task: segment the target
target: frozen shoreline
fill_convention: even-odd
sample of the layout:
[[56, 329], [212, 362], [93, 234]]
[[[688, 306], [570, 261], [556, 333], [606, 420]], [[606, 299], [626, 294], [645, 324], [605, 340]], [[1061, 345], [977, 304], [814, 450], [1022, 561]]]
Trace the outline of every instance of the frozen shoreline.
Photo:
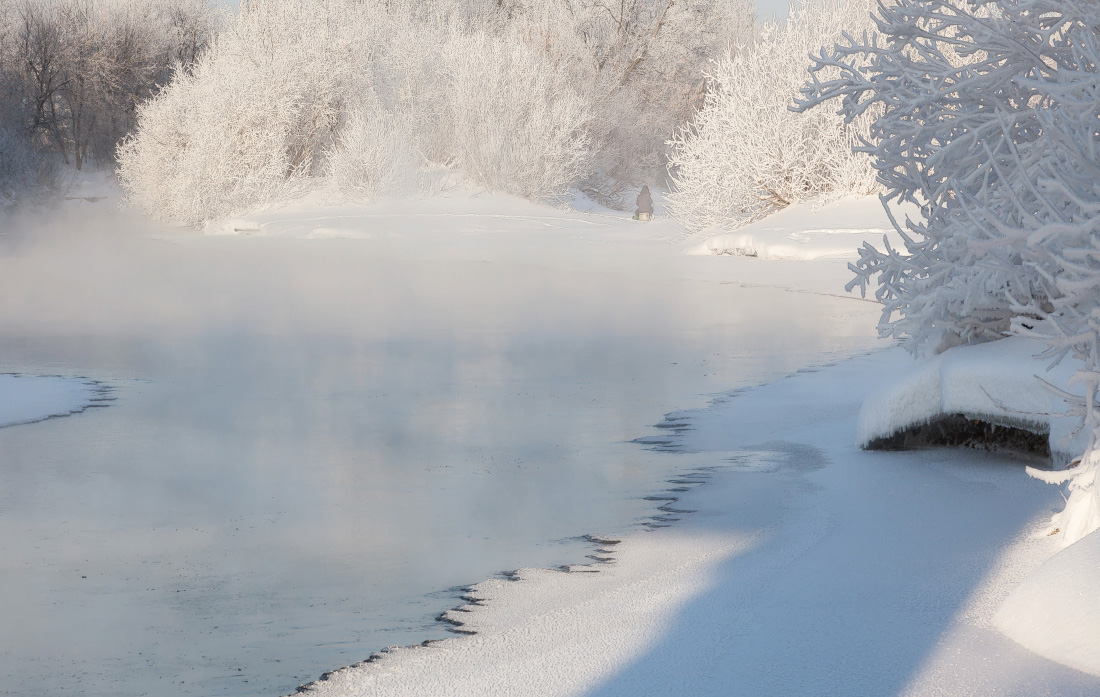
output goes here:
[[[101, 417], [4, 431], [4, 453], [19, 466], [3, 522], [12, 544], [6, 607], [35, 619], [12, 624], [4, 660], [18, 685], [52, 693], [73, 686], [102, 694], [278, 694], [384, 646], [447, 636], [433, 618], [459, 601], [439, 589], [452, 589], [508, 568], [582, 562], [588, 547], [576, 538], [592, 530], [613, 533], [654, 511], [643, 497], [681, 467], [675, 459], [629, 444], [670, 408], [702, 405], [715, 391], [769, 380], [811, 363], [863, 352], [873, 343], [873, 303], [835, 297], [843, 261], [780, 262], [689, 256], [667, 217], [642, 225], [625, 214], [569, 212], [494, 194], [464, 195], [333, 208], [304, 202], [263, 212], [259, 236], [211, 236], [85, 209], [14, 227], [0, 259], [11, 290], [0, 303], [7, 371], [95, 374], [126, 385], [125, 397]], [[44, 656], [69, 657], [68, 670], [43, 674]], [[368, 239], [332, 239], [363, 232]], [[47, 598], [40, 588], [64, 588]]]
[[[993, 629], [997, 607], [1054, 549], [1042, 534], [1047, 515], [1062, 505], [1057, 488], [1026, 478], [1021, 464], [974, 452], [867, 453], [857, 449], [857, 415], [867, 393], [909, 369], [899, 352], [886, 350], [720, 396], [709, 407], [674, 413], [646, 443], [676, 459], [675, 471], [711, 473], [709, 485], [682, 492], [672, 508], [696, 510], [673, 526], [625, 535], [619, 544], [599, 546], [593, 556], [617, 559], [593, 574], [521, 568], [516, 584], [496, 577], [471, 588], [481, 603], [443, 614], [477, 635], [388, 652], [370, 663], [335, 671], [309, 689], [320, 694], [657, 694], [801, 694], [823, 690], [839, 694], [1031, 693], [1054, 688], [1065, 694], [1096, 694], [1098, 681], [1039, 658]], [[290, 318], [294, 337], [354, 325], [406, 327], [405, 312], [370, 314], [371, 305], [344, 304], [349, 286], [362, 298], [389, 297], [386, 287], [361, 282], [390, 259], [480, 290], [480, 264], [488, 264], [537, 299], [540, 287], [530, 277], [583, 276], [583, 287], [606, 293], [621, 314], [623, 285], [679, 288], [691, 282], [702, 329], [740, 296], [733, 287], [770, 287], [785, 292], [759, 295], [757, 320], [736, 325], [745, 336], [783, 334], [788, 345], [821, 347], [797, 353], [801, 364], [828, 362], [866, 350], [860, 331], [828, 340], [797, 332], [782, 312], [871, 329], [871, 303], [852, 296], [818, 315], [819, 296], [843, 296], [844, 261], [817, 254], [813, 235], [799, 237], [798, 230], [848, 236], [842, 209], [792, 211], [783, 226], [757, 231], [800, 243], [808, 260], [786, 261], [690, 255], [691, 246], [666, 219], [640, 226], [624, 216], [569, 213], [494, 195], [328, 209], [305, 202], [248, 216], [239, 229], [272, 239], [214, 238], [165, 229], [130, 245], [143, 263], [126, 265], [127, 286], [86, 262], [87, 254], [115, 258], [95, 236], [44, 238], [59, 251], [41, 254], [59, 301], [17, 291], [2, 304], [9, 329], [49, 335], [60, 325], [72, 334], [146, 332], [201, 336], [211, 322], [237, 321], [240, 309], [255, 326], [282, 327]], [[729, 386], [722, 373], [756, 354], [732, 351], [711, 363], [707, 353], [692, 365], [692, 384]], [[585, 337], [612, 318], [579, 296], [569, 315], [549, 313]], [[182, 260], [218, 270], [202, 288], [178, 272]], [[131, 302], [128, 286], [160, 288], [157, 302]], [[7, 260], [15, 279], [41, 277], [33, 265]], [[526, 301], [500, 319], [502, 327], [530, 313]], [[486, 290], [461, 297], [497, 303], [501, 294]], [[651, 334], [638, 332], [613, 347], [618, 359], [633, 341]], [[702, 404], [706, 390], [691, 389], [684, 405]], [[162, 678], [183, 663], [178, 656], [157, 671]], [[477, 365], [473, 377], [497, 374], [497, 367]], [[117, 306], [128, 310], [103, 318], [96, 309]], [[856, 213], [870, 216], [868, 202], [858, 202]], [[868, 221], [867, 236], [882, 231]], [[189, 578], [179, 589], [199, 588]]]
[[1097, 694], [1100, 679], [1042, 658], [1000, 633], [993, 618], [1011, 592], [1058, 550], [1046, 533], [1047, 514], [1061, 502], [1056, 489], [1026, 477], [1022, 464], [986, 453], [942, 449], [897, 453], [867, 452], [856, 448], [858, 405], [875, 384], [904, 368], [910, 359], [892, 348], [744, 391], [703, 409], [681, 414], [693, 427], [672, 440], [696, 466], [725, 462], [706, 485], [681, 494], [676, 507], [695, 510], [674, 526], [623, 536], [620, 543], [602, 549], [615, 559], [593, 575], [527, 568], [516, 573], [519, 580], [489, 579], [470, 589], [479, 602], [446, 614], [477, 634], [378, 654], [371, 661], [337, 671], [303, 688], [313, 695], [503, 695], [776, 694]]
[[0, 428], [36, 423], [53, 418], [65, 417], [81, 413], [90, 408], [105, 407], [115, 398], [109, 396], [113, 388], [101, 382], [81, 377], [48, 376], [26, 375], [14, 373], [2, 373], [0, 377]]

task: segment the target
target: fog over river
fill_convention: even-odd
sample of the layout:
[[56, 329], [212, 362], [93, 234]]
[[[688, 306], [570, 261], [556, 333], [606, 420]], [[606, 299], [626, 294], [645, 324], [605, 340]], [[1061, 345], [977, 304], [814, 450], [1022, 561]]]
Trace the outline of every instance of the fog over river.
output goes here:
[[279, 695], [386, 646], [449, 636], [435, 615], [458, 604], [459, 587], [516, 567], [582, 563], [591, 550], [581, 535], [622, 531], [657, 511], [643, 496], [664, 490], [666, 480], [696, 460], [634, 444], [671, 410], [703, 405], [710, 396], [872, 348], [876, 305], [846, 299], [645, 269], [656, 258], [649, 247], [635, 259], [629, 246], [597, 263], [569, 263], [590, 249], [566, 230], [526, 236], [522, 252], [480, 255], [493, 241], [477, 238], [449, 251], [415, 236], [356, 240], [212, 238], [179, 231], [150, 231], [121, 216], [95, 213], [39, 225], [13, 224], [0, 239], [0, 372], [86, 376], [114, 387], [112, 407], [0, 431], [0, 693], [14, 695]]

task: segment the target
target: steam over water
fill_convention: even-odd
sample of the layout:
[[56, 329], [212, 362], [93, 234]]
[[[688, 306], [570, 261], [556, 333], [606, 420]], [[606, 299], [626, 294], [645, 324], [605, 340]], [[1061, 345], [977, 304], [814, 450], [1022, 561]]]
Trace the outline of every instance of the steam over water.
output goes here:
[[654, 511], [644, 497], [678, 469], [681, 456], [650, 451], [629, 441], [648, 434], [666, 411], [702, 404], [705, 395], [766, 380], [872, 346], [874, 306], [849, 300], [646, 273], [630, 257], [577, 271], [566, 257], [583, 248], [531, 239], [532, 251], [493, 261], [473, 253], [424, 252], [424, 240], [326, 240], [218, 239], [163, 232], [152, 238], [120, 217], [99, 216], [9, 231], [0, 241], [0, 371], [88, 376], [115, 386], [113, 407], [0, 432], [0, 666], [2, 694], [25, 695], [278, 695], [385, 646], [448, 636], [432, 617], [457, 603], [454, 588], [511, 568], [582, 562], [588, 549], [578, 535], [620, 530]]

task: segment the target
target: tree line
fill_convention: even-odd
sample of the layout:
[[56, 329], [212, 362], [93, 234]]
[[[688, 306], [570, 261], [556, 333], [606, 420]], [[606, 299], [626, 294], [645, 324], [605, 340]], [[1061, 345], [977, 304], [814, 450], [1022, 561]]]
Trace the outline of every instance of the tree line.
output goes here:
[[174, 71], [187, 69], [201, 55], [216, 30], [219, 15], [203, 0], [17, 0], [0, 6], [0, 194], [6, 189], [9, 198], [19, 186], [43, 182], [55, 156], [65, 164], [81, 169], [90, 161], [112, 165], [118, 140], [134, 129], [137, 106], [169, 82]]

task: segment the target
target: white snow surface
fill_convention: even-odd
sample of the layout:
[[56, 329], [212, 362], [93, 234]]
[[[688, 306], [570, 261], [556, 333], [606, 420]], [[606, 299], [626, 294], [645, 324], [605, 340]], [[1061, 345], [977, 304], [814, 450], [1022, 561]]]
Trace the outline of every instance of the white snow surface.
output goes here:
[[[570, 208], [542, 205], [504, 194], [453, 189], [426, 198], [381, 200], [370, 204], [342, 203], [330, 193], [318, 191], [303, 198], [208, 224], [204, 231], [207, 236], [315, 240], [322, 244], [370, 243], [386, 253], [404, 257], [414, 250], [416, 260], [447, 261], [521, 262], [579, 272], [618, 273], [719, 282], [780, 289], [838, 296], [877, 305], [875, 301], [844, 292], [848, 263], [856, 258], [854, 240], [827, 242], [835, 254], [767, 258], [768, 264], [752, 257], [700, 259], [699, 240], [666, 213], [660, 191], [653, 190], [655, 215], [651, 222], [632, 221], [633, 210], [624, 212], [607, 209], [576, 192]], [[850, 198], [819, 208], [811, 204], [795, 205], [782, 212], [785, 228], [826, 245], [822, 238], [844, 238], [820, 223], [827, 211], [830, 221], [844, 220], [876, 233], [890, 229], [889, 219], [876, 198]], [[192, 237], [189, 231], [163, 233], [166, 241], [188, 243]]]
[[996, 626], [1020, 644], [1045, 657], [1095, 676], [1100, 676], [1100, 602], [1096, 602], [1096, 590], [1100, 585], [1100, 534], [1092, 533], [1045, 562], [1012, 592], [994, 617]]
[[1039, 633], [1033, 652], [999, 632], [993, 619], [1001, 603], [1037, 569], [1075, 598], [1063, 618], [1088, 647], [1100, 640], [1096, 593], [1078, 593], [1077, 570], [1087, 565], [1100, 569], [1100, 545], [1081, 546], [1069, 569], [1052, 577], [1041, 564], [1055, 555], [1059, 546], [1043, 534], [1047, 513], [1061, 502], [1056, 489], [1028, 477], [1020, 466], [988, 453], [942, 449], [902, 453], [863, 452], [855, 446], [858, 406], [875, 384], [896, 374], [911, 359], [894, 348], [717, 399], [709, 408], [675, 415], [693, 428], [676, 437], [685, 469], [708, 479], [670, 505], [691, 511], [672, 527], [632, 533], [596, 552], [614, 559], [579, 571], [520, 570], [517, 581], [493, 579], [472, 588], [479, 601], [447, 615], [478, 634], [417, 647], [392, 649], [311, 685], [311, 694], [327, 697], [425, 695], [777, 695], [810, 694], [851, 695], [1094, 695], [1100, 693], [1100, 678], [1081, 672]]
[[872, 441], [947, 415], [959, 414], [997, 424], [1051, 433], [1051, 449], [1056, 462], [1064, 463], [1084, 450], [1085, 444], [1073, 418], [1059, 416], [1066, 408], [1064, 402], [1043, 383], [1068, 391], [1072, 390], [1069, 381], [1079, 366], [1070, 357], [1048, 370], [1049, 362], [1035, 358], [1046, 348], [1040, 342], [1019, 337], [1008, 338], [982, 344], [954, 347], [930, 359], [910, 361], [865, 401], [860, 411], [857, 443], [862, 446]]
[[[877, 198], [872, 197], [842, 198], [822, 205], [804, 204], [792, 206], [772, 215], [731, 232], [713, 229], [699, 233], [707, 239], [691, 246], [686, 253], [696, 255], [726, 255], [755, 257], [765, 259], [809, 260], [814, 259], [855, 259], [855, 250], [866, 242], [882, 248], [884, 236], [895, 247], [902, 245], [902, 239], [894, 229]], [[907, 207], [894, 211], [900, 222], [906, 213], [915, 214], [916, 210]]]
[[53, 417], [64, 416], [81, 412], [101, 394], [101, 385], [83, 378], [55, 376], [31, 376], [15, 374], [0, 374], [0, 427], [37, 422]]

